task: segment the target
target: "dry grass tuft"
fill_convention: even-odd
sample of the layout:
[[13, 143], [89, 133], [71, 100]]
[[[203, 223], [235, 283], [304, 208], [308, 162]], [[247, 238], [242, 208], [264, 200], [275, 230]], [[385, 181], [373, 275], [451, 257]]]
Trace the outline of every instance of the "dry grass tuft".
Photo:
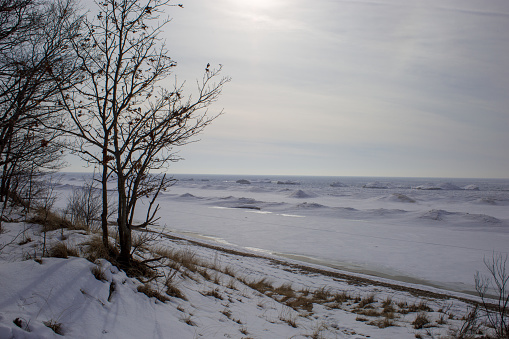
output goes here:
[[293, 311], [286, 309], [288, 310], [281, 311], [283, 312], [279, 315], [279, 319], [284, 322], [288, 324], [290, 326], [294, 328], [296, 328], [298, 327], [297, 322], [297, 316], [291, 313]]
[[314, 291], [313, 294], [313, 298], [317, 300], [325, 301], [329, 299], [332, 295], [330, 291], [325, 287], [325, 286], [321, 288]]
[[382, 307], [386, 307], [394, 305], [393, 304], [393, 302], [391, 297], [387, 297], [386, 299], [382, 301]]
[[221, 285], [221, 280], [219, 274], [216, 273], [212, 279], [212, 282], [217, 285]]
[[260, 279], [261, 280], [250, 282], [245, 282], [246, 285], [255, 290], [263, 294], [264, 294], [268, 291], [273, 291], [274, 289], [272, 282], [271, 282], [265, 277], [264, 277]]
[[414, 329], [421, 329], [426, 325], [430, 323], [430, 322], [426, 314], [421, 312], [422, 313], [418, 313], [416, 317], [412, 323]]
[[340, 293], [333, 294], [333, 301], [339, 304], [340, 304], [347, 301], [351, 299], [351, 298], [346, 291], [344, 291]]
[[226, 308], [222, 311], [219, 312], [221, 313], [227, 317], [229, 319], [231, 319], [232, 313], [230, 309]]
[[382, 308], [383, 306], [382, 314], [387, 317], [392, 314], [393, 315], [396, 310], [394, 306], [393, 305], [392, 300], [389, 298], [388, 298], [382, 302]]
[[359, 308], [363, 308], [370, 304], [374, 303], [375, 301], [375, 295], [373, 294], [371, 294], [361, 299], [358, 305]]
[[382, 318], [384, 319], [380, 319], [369, 322], [368, 325], [376, 326], [380, 328], [386, 328], [391, 326], [395, 326], [394, 322], [386, 318]]
[[166, 294], [172, 297], [179, 298], [183, 300], [187, 300], [187, 299], [180, 289], [177, 288], [173, 282], [173, 276], [171, 276], [167, 278], [165, 282], [166, 290]]
[[235, 272], [231, 266], [227, 266], [223, 268], [222, 273], [223, 273], [232, 277], [235, 277]]
[[47, 327], [53, 330], [56, 334], [63, 335], [64, 335], [62, 324], [56, 321], [52, 320], [47, 320], [49, 321], [43, 321], [43, 324]]
[[183, 322], [190, 326], [196, 326], [196, 323], [191, 319], [191, 315], [190, 314], [180, 320], [184, 321]]
[[152, 278], [156, 277], [157, 273], [158, 273], [156, 269], [150, 267], [143, 262], [133, 259], [131, 259], [129, 267], [124, 266], [119, 263], [119, 267], [125, 271], [126, 275], [130, 277], [134, 277], [139, 279], [143, 277], [152, 280]]
[[150, 298], [155, 298], [163, 303], [170, 300], [170, 299], [163, 295], [157, 291], [151, 288], [150, 285], [146, 284], [138, 286], [137, 290]]
[[447, 323], [447, 321], [444, 314], [442, 314], [437, 321], [437, 324], [442, 325]]
[[94, 235], [91, 239], [83, 243], [84, 247], [84, 252], [85, 258], [92, 262], [100, 258], [105, 259], [113, 263], [116, 262], [116, 259], [119, 255], [118, 249], [113, 245], [109, 243], [109, 248], [106, 248], [103, 243], [102, 236]]
[[94, 266], [91, 270], [92, 273], [97, 280], [103, 281], [107, 281], [107, 279], [104, 273], [104, 269], [103, 271], [99, 266]]
[[223, 296], [222, 296], [217, 288], [203, 293], [200, 293], [205, 296], [211, 296], [217, 299], [222, 300], [223, 300]]
[[242, 334], [247, 335], [248, 335], [248, 332], [246, 327], [244, 326], [242, 326], [239, 330]]
[[78, 249], [74, 247], [68, 247], [65, 243], [61, 242], [57, 242], [59, 243], [55, 243], [49, 250], [48, 253], [50, 257], [63, 258], [67, 258], [70, 256], [78, 257], [79, 256]]
[[308, 312], [311, 312], [313, 308], [313, 301], [305, 296], [301, 295], [302, 296], [295, 297], [290, 299], [285, 302], [285, 305], [292, 308], [297, 311], [300, 310], [304, 310]]
[[291, 284], [290, 283], [286, 283], [274, 289], [274, 293], [281, 296], [283, 297], [278, 301], [283, 302], [284, 302], [291, 298], [293, 298], [297, 295], [293, 289]]
[[233, 290], [238, 290], [236, 286], [236, 280], [235, 278], [231, 278], [228, 283], [226, 287]]
[[211, 281], [212, 279], [211, 275], [209, 273], [207, 268], [203, 267], [197, 270], [197, 272], [205, 279]]
[[361, 315], [373, 317], [377, 317], [381, 315], [382, 314], [378, 311], [374, 309], [370, 308], [364, 309], [355, 309], [353, 312], [358, 314]]
[[408, 306], [408, 311], [411, 312], [417, 312], [421, 311], [426, 312], [432, 312], [433, 310], [427, 305], [426, 301], [422, 300], [419, 304], [415, 304]]

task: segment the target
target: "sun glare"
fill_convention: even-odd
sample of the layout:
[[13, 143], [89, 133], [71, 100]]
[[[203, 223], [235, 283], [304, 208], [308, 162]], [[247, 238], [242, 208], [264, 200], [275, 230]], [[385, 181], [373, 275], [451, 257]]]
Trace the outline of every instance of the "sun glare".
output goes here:
[[275, 0], [258, 0], [254, 1], [246, 0], [230, 0], [231, 6], [235, 7], [237, 10], [245, 12], [256, 12], [268, 10], [273, 10], [281, 6], [281, 1]]

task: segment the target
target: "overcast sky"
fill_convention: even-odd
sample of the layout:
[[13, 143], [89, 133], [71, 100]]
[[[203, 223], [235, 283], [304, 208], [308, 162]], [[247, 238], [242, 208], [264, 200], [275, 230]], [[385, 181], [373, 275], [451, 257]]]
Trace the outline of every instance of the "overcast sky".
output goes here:
[[224, 65], [224, 74], [233, 78], [211, 111], [226, 111], [201, 136], [201, 141], [182, 148], [179, 153], [185, 160], [172, 165], [170, 173], [261, 174], [361, 176], [482, 177], [509, 177], [509, 0], [374, 0], [370, 1], [314, 0], [180, 0], [185, 9], [174, 7], [168, 13], [173, 19], [164, 34], [171, 57], [176, 60], [178, 78], [192, 83], [201, 76], [207, 63]]

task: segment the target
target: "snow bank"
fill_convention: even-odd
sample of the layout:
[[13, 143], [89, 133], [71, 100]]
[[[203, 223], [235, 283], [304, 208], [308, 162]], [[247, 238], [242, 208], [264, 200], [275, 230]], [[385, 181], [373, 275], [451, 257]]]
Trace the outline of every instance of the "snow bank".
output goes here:
[[[153, 337], [155, 331], [161, 333], [171, 333], [173, 338], [192, 338], [193, 330], [178, 320], [178, 312], [137, 292], [135, 282], [106, 261], [98, 261], [99, 266], [108, 281], [97, 280], [90, 270], [96, 265], [82, 258], [59, 259], [53, 258], [43, 258], [42, 265], [32, 260], [0, 264], [0, 285], [2, 289], [0, 296], [0, 338], [59, 338], [45, 323], [54, 323], [62, 324], [61, 330], [64, 336], [70, 338], [138, 338]], [[114, 291], [110, 297], [110, 285], [114, 283]], [[21, 328], [14, 323], [17, 318]]]

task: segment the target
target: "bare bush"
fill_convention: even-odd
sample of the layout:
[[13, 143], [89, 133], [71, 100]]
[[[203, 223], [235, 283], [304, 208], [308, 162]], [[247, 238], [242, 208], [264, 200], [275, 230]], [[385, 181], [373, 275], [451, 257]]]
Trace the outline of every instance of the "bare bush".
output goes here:
[[[475, 288], [482, 300], [483, 310], [486, 316], [488, 324], [494, 329], [496, 338], [509, 338], [509, 273], [506, 267], [508, 256], [507, 254], [503, 255], [499, 253], [493, 253], [491, 259], [484, 258], [484, 263], [489, 273], [487, 276], [477, 272], [475, 276]], [[489, 294], [494, 292], [495, 305], [492, 305]]]
[[66, 208], [66, 214], [68, 214], [72, 223], [76, 225], [83, 225], [87, 230], [96, 225], [100, 219], [100, 217], [102, 210], [102, 202], [101, 191], [95, 187], [92, 180], [92, 182], [86, 182], [83, 187], [74, 188], [71, 195], [68, 198], [68, 202]]
[[474, 306], [476, 307], [471, 308], [463, 318], [463, 322], [461, 328], [452, 330], [451, 333], [451, 337], [459, 339], [467, 339], [474, 338], [480, 329], [481, 325], [479, 314], [479, 306]]

